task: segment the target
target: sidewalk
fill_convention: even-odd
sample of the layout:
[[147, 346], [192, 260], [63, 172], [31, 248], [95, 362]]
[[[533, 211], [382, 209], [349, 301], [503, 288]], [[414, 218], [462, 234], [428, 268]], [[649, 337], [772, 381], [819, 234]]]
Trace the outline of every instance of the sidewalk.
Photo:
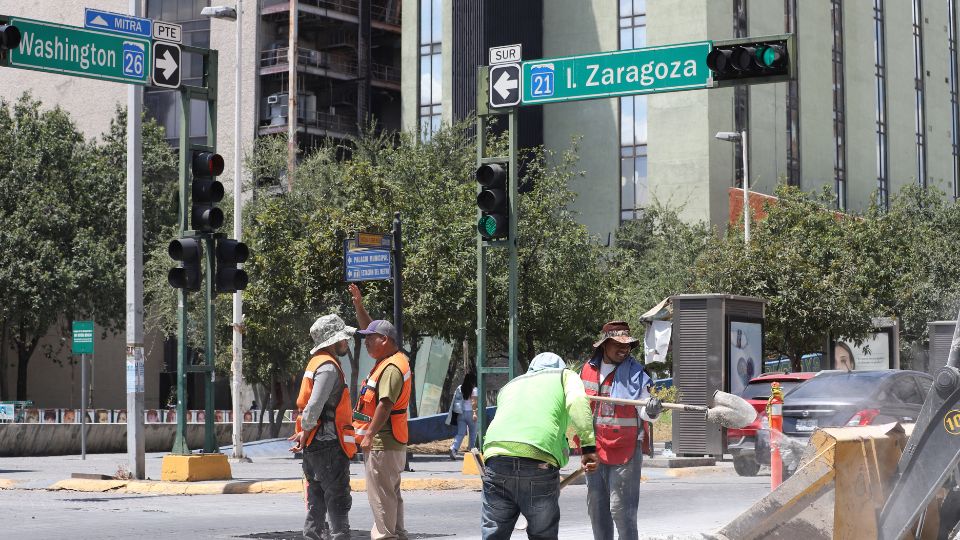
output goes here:
[[[127, 454], [88, 454], [85, 461], [79, 456], [12, 457], [0, 459], [0, 489], [66, 489], [79, 491], [145, 493], [176, 495], [191, 494], [258, 493], [302, 493], [301, 461], [287, 451], [290, 443], [283, 439], [245, 443], [245, 455], [253, 461], [246, 463], [230, 462], [233, 480], [198, 482], [160, 482], [161, 460], [166, 453], [149, 453], [145, 455], [146, 481], [71, 479], [73, 473], [116, 476], [128, 468]], [[452, 462], [447, 456], [414, 454], [409, 465], [411, 470], [403, 473], [403, 490], [481, 489], [480, 476], [461, 474], [462, 458]], [[353, 461], [351, 465], [351, 488], [355, 491], [365, 491], [363, 463]], [[669, 470], [644, 467], [644, 477], [651, 479], [666, 479], [677, 476]], [[729, 464], [725, 466], [694, 468], [683, 475], [718, 473], [732, 468]], [[573, 457], [561, 474], [570, 474], [579, 464], [579, 458]], [[229, 448], [225, 447], [223, 451], [230, 456]]]

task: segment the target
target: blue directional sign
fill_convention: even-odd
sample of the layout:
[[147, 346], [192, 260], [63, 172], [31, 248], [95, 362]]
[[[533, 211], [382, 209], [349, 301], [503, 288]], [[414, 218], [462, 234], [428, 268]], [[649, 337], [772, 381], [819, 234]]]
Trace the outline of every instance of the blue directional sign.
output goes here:
[[94, 29], [144, 38], [148, 40], [152, 39], [152, 21], [149, 19], [87, 8], [85, 8], [84, 27]]
[[357, 246], [356, 241], [348, 239], [344, 243], [345, 281], [352, 282], [378, 280], [387, 280], [392, 278], [391, 257], [391, 250], [383, 249], [361, 248]]

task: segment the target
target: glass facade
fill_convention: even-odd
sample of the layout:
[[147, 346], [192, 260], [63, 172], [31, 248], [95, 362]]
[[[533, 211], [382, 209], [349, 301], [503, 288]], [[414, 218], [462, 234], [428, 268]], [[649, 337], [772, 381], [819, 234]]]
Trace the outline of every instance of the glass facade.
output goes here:
[[[800, 101], [798, 81], [792, 80], [787, 82], [786, 109], [787, 145], [786, 149], [787, 181], [789, 185], [799, 186], [801, 178], [800, 149]], [[785, 12], [785, 31], [798, 36], [797, 28], [798, 24], [797, 0], [785, 0], [784, 4]], [[801, 47], [797, 38], [797, 48]]]
[[834, 177], [837, 209], [843, 210], [847, 209], [846, 156], [845, 87], [844, 68], [843, 9], [843, 0], [831, 0], [831, 17], [833, 38], [832, 55], [833, 101], [834, 160]]
[[[643, 207], [649, 203], [649, 188], [647, 172], [647, 96], [620, 97], [620, 132], [621, 220], [636, 219], [642, 212]], [[619, 41], [621, 50], [646, 47], [646, 0], [619, 0]]]
[[960, 83], [957, 71], [958, 60], [957, 41], [957, 15], [954, 0], [947, 0], [948, 16], [947, 26], [948, 30], [949, 70], [949, 82], [951, 106], [951, 137], [953, 181], [953, 196], [955, 200], [960, 198], [960, 140], [960, 99], [958, 95], [960, 91]]
[[873, 10], [874, 16], [875, 85], [875, 104], [877, 203], [883, 208], [887, 208], [889, 203], [888, 153], [887, 120], [886, 81], [885, 27], [884, 0], [874, 0]]
[[419, 37], [419, 125], [422, 138], [427, 139], [440, 128], [441, 123], [442, 85], [442, 58], [441, 54], [442, 34], [442, 0], [419, 0], [420, 14]]
[[[210, 19], [201, 15], [201, 10], [211, 4], [208, 0], [146, 0], [146, 17], [153, 19], [182, 25], [182, 39], [184, 45], [208, 48], [210, 44]], [[176, 146], [179, 137], [180, 121], [180, 91], [157, 88], [146, 88], [144, 92], [144, 105], [149, 115], [165, 128], [167, 140]], [[182, 58], [182, 84], [198, 86], [202, 83], [203, 67], [201, 59], [195, 55], [183, 53]], [[191, 124], [189, 128], [189, 137], [201, 143], [206, 136], [206, 104], [200, 101], [192, 101], [191, 106]]]
[[[741, 133], [748, 129], [749, 119], [749, 85], [736, 85], [734, 89], [734, 120], [736, 133]], [[733, 0], [733, 29], [735, 38], [743, 38], [748, 36], [747, 0]], [[742, 142], [738, 140], [734, 146], [734, 158], [735, 180], [734, 185], [742, 188], [743, 180]]]
[[915, 76], [914, 84], [915, 88], [915, 141], [917, 161], [917, 181], [919, 186], [923, 188], [927, 187], [926, 170], [925, 128], [924, 124], [925, 112], [924, 77], [922, 20], [922, 0], [912, 0], [912, 21]]

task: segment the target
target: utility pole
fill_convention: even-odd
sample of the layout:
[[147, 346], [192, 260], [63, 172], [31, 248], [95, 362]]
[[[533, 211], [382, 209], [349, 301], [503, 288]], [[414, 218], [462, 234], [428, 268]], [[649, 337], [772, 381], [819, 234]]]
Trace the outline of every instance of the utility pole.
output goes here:
[[[130, 84], [128, 88], [127, 113], [126, 251], [126, 388], [128, 469], [135, 479], [145, 479], [144, 392], [143, 303], [142, 240], [142, 164], [141, 119], [143, 93], [142, 86]], [[129, 0], [129, 14], [138, 17], [142, 15], [140, 0]]]
[[[241, 397], [241, 390], [243, 386], [242, 323], [242, 291], [237, 291], [233, 295], [232, 385], [233, 459], [238, 460], [245, 460], [243, 449], [243, 415]], [[242, 48], [242, 0], [237, 0], [235, 83], [235, 122], [234, 145], [234, 238], [241, 242], [242, 222], [242, 175], [240, 154], [242, 75], [241, 70]]]
[[288, 69], [289, 84], [288, 89], [288, 145], [287, 168], [287, 184], [288, 192], [292, 192], [293, 178], [296, 165], [298, 145], [297, 138], [298, 98], [298, 0], [290, 0], [289, 20]]

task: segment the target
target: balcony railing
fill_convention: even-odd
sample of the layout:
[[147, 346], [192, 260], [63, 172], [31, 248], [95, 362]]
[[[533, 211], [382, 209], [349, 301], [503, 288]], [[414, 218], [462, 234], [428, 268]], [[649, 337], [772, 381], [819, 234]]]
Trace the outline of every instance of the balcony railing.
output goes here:
[[[354, 16], [359, 16], [359, 2], [356, 0], [299, 0], [300, 4], [313, 6], [323, 9], [327, 9]], [[386, 5], [375, 3], [371, 6], [371, 15], [374, 20], [381, 21], [393, 25], [400, 25], [401, 21], [400, 14], [400, 5], [399, 1], [394, 1]], [[263, 0], [263, 7], [265, 8], [277, 5], [289, 4], [289, 0]]]
[[[304, 48], [298, 48], [297, 53], [299, 65], [338, 72], [354, 77], [358, 75], [358, 64], [355, 58], [348, 56]], [[282, 47], [261, 51], [260, 66], [265, 67], [287, 64], [289, 47]], [[401, 79], [400, 68], [383, 64], [371, 63], [371, 75], [376, 80], [399, 83]]]

